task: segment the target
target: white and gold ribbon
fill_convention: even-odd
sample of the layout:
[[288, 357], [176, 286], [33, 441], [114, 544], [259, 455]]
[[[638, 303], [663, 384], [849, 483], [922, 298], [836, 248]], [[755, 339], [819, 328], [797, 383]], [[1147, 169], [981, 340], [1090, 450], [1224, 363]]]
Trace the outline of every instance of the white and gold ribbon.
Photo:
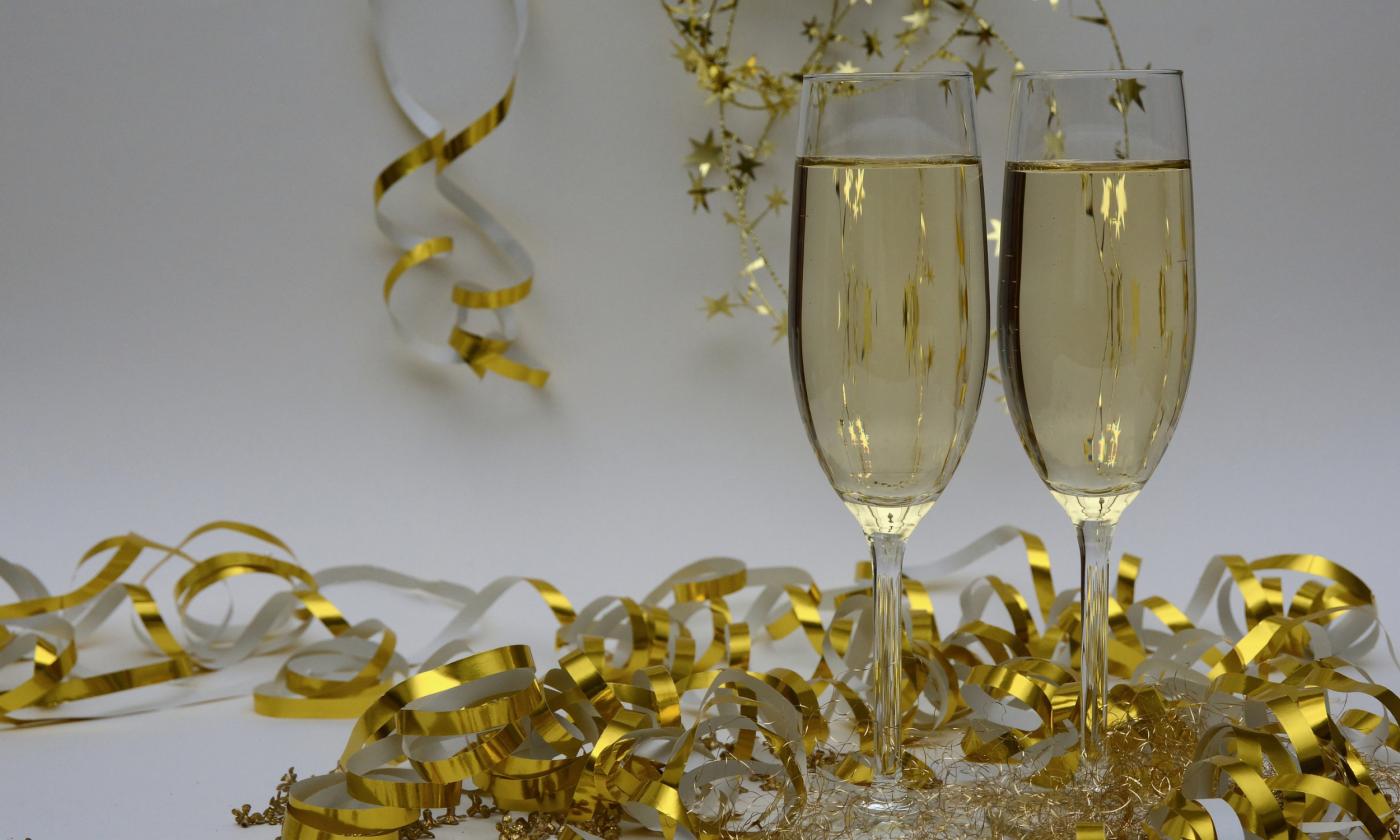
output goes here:
[[[871, 600], [866, 586], [821, 589], [803, 569], [749, 566], [731, 558], [708, 558], [679, 569], [643, 597], [601, 597], [577, 611], [560, 591], [540, 578], [504, 577], [479, 590], [363, 565], [306, 572], [282, 540], [249, 524], [214, 521], [171, 545], [130, 534], [101, 541], [78, 561], [83, 582], [56, 596], [23, 567], [0, 561], [0, 576], [18, 600], [0, 606], [0, 667], [19, 677], [0, 684], [0, 721], [14, 727], [104, 717], [247, 693], [269, 652], [290, 652], [276, 676], [253, 689], [255, 709], [273, 716], [355, 718], [338, 772], [292, 788], [285, 837], [390, 837], [422, 808], [447, 808], [471, 790], [507, 810], [565, 812], [569, 835], [594, 835], [620, 818], [670, 837], [685, 833], [708, 840], [732, 833], [736, 803], [766, 796], [761, 812], [742, 814], [752, 834], [798, 828], [808, 799], [853, 789], [869, 780], [870, 711], [863, 701], [871, 652]], [[1139, 803], [1133, 830], [1171, 837], [1279, 836], [1347, 829], [1378, 838], [1397, 826], [1382, 779], [1399, 779], [1400, 697], [1351, 664], [1381, 638], [1372, 589], [1344, 567], [1312, 554], [1213, 559], [1188, 609], [1135, 593], [1141, 560], [1124, 555], [1110, 611], [1110, 667], [1124, 681], [1110, 691], [1111, 723], [1156, 751], [1173, 751], [1181, 774], [1167, 797]], [[1075, 764], [1078, 622], [1073, 591], [1056, 591], [1045, 547], [1033, 535], [1002, 527], [928, 567], [912, 566], [905, 582], [903, 688], [908, 778], [951, 781], [927, 750], [956, 750], [958, 766], [991, 768], [978, 807], [1026, 812], [1070, 778]], [[404, 656], [392, 629], [373, 619], [350, 623], [325, 593], [348, 582], [431, 595], [455, 612], [422, 655]], [[522, 645], [474, 651], [473, 630], [516, 587], [538, 596], [562, 650], [556, 665], [544, 670]], [[1028, 562], [1032, 598], [996, 575], [977, 579], [961, 593], [962, 615], [941, 633], [928, 592], [948, 574], [1014, 543]], [[87, 641], [124, 603], [130, 607], [134, 637], [148, 654], [131, 665], [93, 657]], [[207, 603], [234, 580], [251, 574], [280, 581], [283, 588], [257, 605]], [[752, 660], [800, 629], [778, 666], [760, 670]], [[1063, 829], [1085, 837], [1105, 836], [1105, 825], [1082, 820]], [[206, 538], [246, 542], [233, 550], [195, 554]], [[165, 567], [174, 580], [168, 598], [158, 598], [151, 584]], [[1196, 627], [1213, 603], [1227, 633]], [[1149, 783], [1121, 766], [1124, 785]], [[1203, 728], [1180, 741], [1182, 720]], [[317, 624], [323, 638], [303, 641]]]
[[[480, 377], [489, 372], [539, 388], [547, 382], [548, 372], [521, 363], [507, 355], [519, 336], [519, 325], [512, 307], [529, 295], [533, 287], [534, 265], [526, 249], [512, 233], [452, 178], [451, 167], [468, 151], [492, 133], [508, 115], [514, 93], [517, 68], [527, 31], [528, 15], [526, 0], [513, 0], [516, 34], [511, 61], [511, 81], [495, 103], [461, 131], [448, 138], [444, 125], [411, 94], [398, 71], [390, 41], [397, 3], [390, 0], [370, 0], [374, 41], [379, 61], [392, 98], [423, 140], [383, 169], [374, 182], [375, 217], [380, 230], [403, 252], [386, 276], [382, 295], [396, 333], [420, 357], [443, 364], [466, 364]], [[447, 340], [426, 340], [416, 335], [395, 313], [392, 295], [405, 274], [422, 263], [452, 254], [455, 242], [451, 236], [415, 231], [391, 219], [382, 206], [383, 197], [400, 181], [429, 162], [435, 164], [434, 184], [439, 195], [464, 215], [481, 236], [497, 251], [506, 266], [512, 280], [494, 288], [472, 278], [455, 281], [450, 298], [456, 308], [455, 323]]]

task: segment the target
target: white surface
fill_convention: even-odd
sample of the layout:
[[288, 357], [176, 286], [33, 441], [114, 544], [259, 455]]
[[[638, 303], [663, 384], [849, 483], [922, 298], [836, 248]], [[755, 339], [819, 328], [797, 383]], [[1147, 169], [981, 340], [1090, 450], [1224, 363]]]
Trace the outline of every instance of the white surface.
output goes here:
[[[823, 581], [844, 581], [863, 544], [811, 458], [791, 401], [786, 356], [755, 318], [705, 324], [696, 307], [738, 270], [733, 240], [718, 218], [691, 218], [679, 159], [710, 124], [700, 96], [669, 55], [667, 21], [653, 2], [538, 3], [511, 119], [463, 163], [465, 182], [530, 246], [538, 264], [537, 294], [519, 308], [529, 354], [554, 373], [543, 395], [504, 380], [424, 367], [395, 348], [378, 292], [394, 253], [372, 224], [370, 180], [414, 139], [381, 88], [361, 4], [336, 2], [74, 2], [0, 3], [0, 430], [0, 551], [62, 588], [79, 554], [99, 538], [133, 529], [167, 540], [212, 517], [244, 518], [284, 536], [310, 568], [364, 561], [479, 584], [507, 570], [549, 577], [579, 603], [604, 591], [640, 593], [668, 569], [708, 553], [807, 566]], [[1110, 4], [1131, 63], [1186, 68], [1196, 181], [1200, 319], [1197, 365], [1181, 429], [1156, 478], [1123, 522], [1118, 545], [1148, 558], [1140, 589], [1183, 598], [1211, 553], [1321, 552], [1359, 572], [1379, 590], [1384, 614], [1397, 626], [1393, 528], [1400, 410], [1391, 384], [1397, 353], [1400, 86], [1393, 54], [1400, 6], [1376, 0], [1335, 8], [1312, 0], [1153, 3], [1125, 0]], [[338, 752], [345, 724], [262, 721], [239, 700], [156, 716], [6, 734], [0, 837], [85, 838], [95, 812], [108, 837], [236, 836], [224, 807], [261, 799], [284, 767], [324, 769]], [[989, 399], [962, 470], [911, 546], [911, 562], [938, 555], [1007, 520], [1046, 536], [1064, 586], [1074, 577], [1070, 528], [1034, 477], [1000, 407]], [[406, 68], [450, 120], [462, 124], [495, 97], [509, 31], [508, 4], [483, 0], [446, 9], [438, 27], [425, 17], [410, 33], [425, 53]], [[1049, 26], [1045, 4], [998, 3], [1008, 36], [1047, 38], [1024, 50], [1028, 64], [1104, 65], [1108, 47], [1088, 26]], [[990, 172], [997, 169], [1006, 100], [999, 95], [979, 113]], [[796, 49], [796, 9], [771, 29], [773, 49]], [[1020, 584], [1025, 575], [1007, 558], [998, 569]], [[347, 610], [356, 618], [378, 611], [370, 600]]]

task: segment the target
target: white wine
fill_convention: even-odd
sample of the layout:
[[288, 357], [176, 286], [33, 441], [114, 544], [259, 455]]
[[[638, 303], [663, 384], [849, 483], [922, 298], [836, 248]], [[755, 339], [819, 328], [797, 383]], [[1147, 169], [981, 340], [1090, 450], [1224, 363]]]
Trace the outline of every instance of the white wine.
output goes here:
[[1011, 412], [1025, 449], [1045, 483], [1073, 519], [1116, 520], [1152, 474], [1172, 437], [1188, 384], [1195, 334], [1191, 173], [1187, 161], [1135, 162], [1113, 163], [1014, 163], [1007, 165], [1000, 280], [999, 323], [1005, 388]]
[[831, 484], [868, 532], [908, 535], [946, 486], [961, 459], [976, 417], [985, 377], [988, 319], [984, 216], [980, 164], [976, 158], [882, 159], [803, 158], [797, 164], [790, 320], [794, 375], [800, 408], [814, 450]]

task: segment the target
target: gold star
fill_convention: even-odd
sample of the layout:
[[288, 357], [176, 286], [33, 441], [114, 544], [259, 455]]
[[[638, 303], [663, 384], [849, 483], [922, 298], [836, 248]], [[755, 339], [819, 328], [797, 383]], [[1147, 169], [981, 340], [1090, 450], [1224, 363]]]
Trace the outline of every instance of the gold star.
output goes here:
[[877, 32], [863, 31], [863, 46], [868, 58], [875, 56], [883, 57], [882, 46]]
[[996, 36], [992, 26], [984, 19], [978, 19], [979, 28], [977, 32], [973, 33], [977, 38], [979, 45], [987, 46], [992, 44]]
[[835, 72], [840, 73], [857, 73], [861, 70], [850, 61], [842, 61], [837, 64], [835, 68]]
[[750, 79], [756, 77], [760, 71], [756, 54], [753, 54], [738, 68], [737, 73], [740, 77]]
[[1132, 104], [1136, 104], [1141, 110], [1146, 111], [1142, 98], [1143, 85], [1135, 78], [1126, 78], [1115, 82], [1116, 93], [1109, 101], [1123, 114]]
[[988, 68], [985, 64], [985, 53], [979, 55], [979, 62], [975, 65], [964, 61], [973, 76], [975, 95], [979, 96], [982, 90], [993, 92], [989, 82], [991, 76], [996, 72], [997, 68]]
[[685, 164], [696, 167], [702, 177], [706, 176], [712, 167], [722, 164], [722, 148], [713, 140], [713, 130], [710, 130], [703, 141], [689, 140], [692, 146], [692, 153], [686, 157]]
[[716, 188], [709, 187], [705, 186], [703, 176], [692, 175], [690, 188], [687, 193], [692, 199], [693, 203], [692, 208], [692, 212], [702, 207], [708, 212], [710, 210], [707, 199], [708, 194], [714, 192]]
[[821, 37], [823, 31], [819, 20], [815, 16], [802, 23], [804, 37], [809, 41], [814, 41]]
[[996, 218], [988, 218], [988, 224], [990, 229], [986, 237], [989, 242], [995, 243], [994, 256], [1000, 257], [1001, 253], [1001, 220]]
[[762, 165], [757, 159], [749, 156], [741, 152], [739, 156], [738, 162], [735, 167], [738, 172], [740, 177], [752, 180], [756, 179], [756, 169]]
[[788, 331], [788, 317], [786, 312], [778, 314], [776, 321], [772, 326], [773, 334], [774, 332], [773, 343], [775, 344], [787, 337]]
[[727, 292], [717, 298], [704, 297], [705, 302], [702, 310], [706, 312], [707, 320], [712, 318], [716, 315], [720, 314], [731, 317], [733, 316], [732, 305]]
[[680, 43], [673, 43], [674, 50], [673, 54], [683, 65], [688, 73], [696, 73], [702, 61], [701, 55], [695, 50], [687, 45]]
[[773, 191], [766, 196], [769, 209], [776, 211], [789, 203], [784, 193], [781, 188], [775, 187]]
[[714, 63], [700, 69], [698, 73], [698, 81], [702, 89], [710, 91], [710, 95], [705, 102], [709, 104], [717, 100], [722, 101], [727, 101], [733, 97], [738, 88], [734, 79], [721, 64]]
[[920, 9], [908, 15], [902, 16], [901, 20], [907, 23], [911, 30], [918, 30], [927, 26], [931, 18], [931, 14], [928, 10]]

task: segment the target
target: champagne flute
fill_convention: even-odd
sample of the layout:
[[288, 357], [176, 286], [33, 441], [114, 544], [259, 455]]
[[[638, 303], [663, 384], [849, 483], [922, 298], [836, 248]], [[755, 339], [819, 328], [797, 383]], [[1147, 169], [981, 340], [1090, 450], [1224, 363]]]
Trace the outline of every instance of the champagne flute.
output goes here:
[[988, 307], [982, 181], [973, 121], [971, 76], [964, 72], [808, 75], [803, 82], [794, 195], [790, 308], [790, 352], [798, 405], [814, 451], [833, 488], [865, 531], [873, 555], [875, 648], [871, 679], [874, 732], [874, 781], [860, 803], [874, 817], [896, 817], [909, 808], [899, 786], [902, 750], [900, 701], [903, 557], [906, 540], [946, 487], [964, 452], [978, 411], [987, 358]]
[[1115, 524], [1152, 475], [1170, 440], [1187, 390], [1195, 336], [1192, 188], [1181, 72], [1172, 70], [1022, 73], [1014, 78], [1008, 161], [1005, 177], [998, 327], [1006, 396], [1022, 443], [1040, 477], [1076, 526], [1081, 557], [1080, 762], [1082, 778], [1092, 781], [1103, 773], [1108, 681], [1109, 551]]

